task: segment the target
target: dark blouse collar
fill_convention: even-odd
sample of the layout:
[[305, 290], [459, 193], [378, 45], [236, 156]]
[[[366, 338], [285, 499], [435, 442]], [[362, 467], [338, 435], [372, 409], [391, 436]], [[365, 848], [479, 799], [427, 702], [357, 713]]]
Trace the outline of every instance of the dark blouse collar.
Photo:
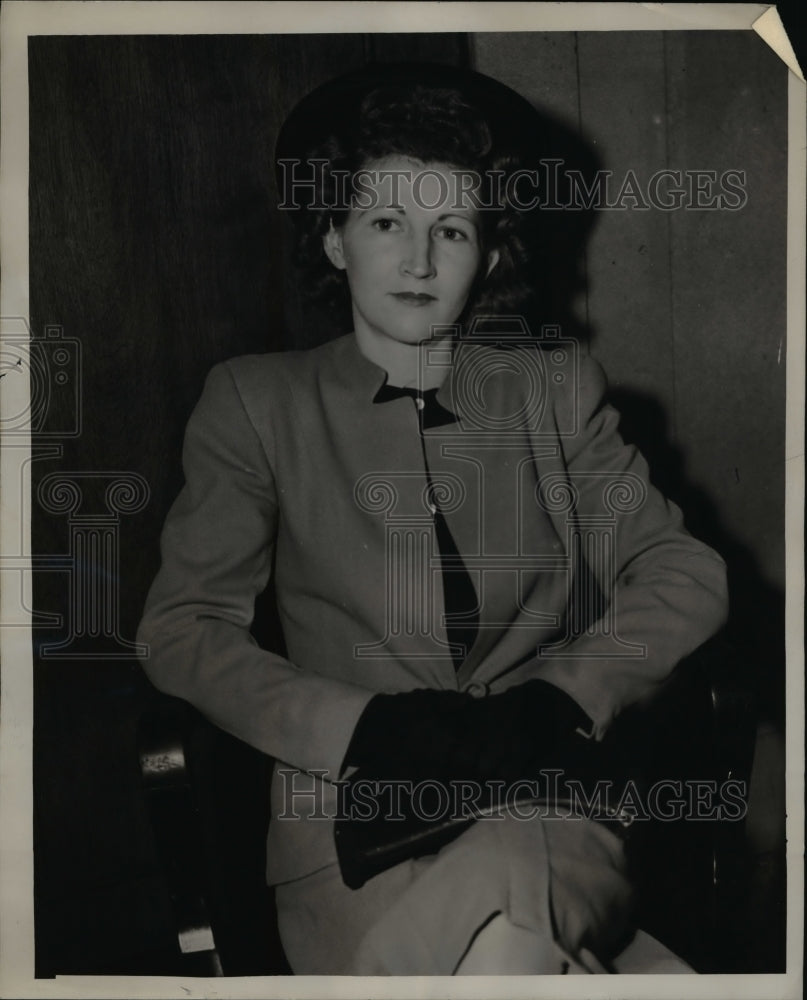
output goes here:
[[351, 333], [339, 339], [337, 346], [337, 362], [340, 378], [354, 391], [364, 396], [370, 403], [383, 402], [406, 395], [416, 398], [417, 394], [434, 401], [437, 409], [442, 415], [440, 423], [456, 420], [457, 416], [456, 408], [451, 404], [454, 398], [453, 387], [454, 367], [450, 368], [442, 385], [438, 388], [422, 392], [387, 385], [387, 372], [365, 356], [359, 348], [355, 335]]
[[455, 422], [457, 417], [453, 412], [441, 404], [437, 399], [439, 388], [424, 390], [408, 387], [391, 386], [386, 381], [378, 390], [373, 398], [374, 404], [383, 403], [406, 397], [413, 399], [422, 415], [423, 428], [427, 429]]

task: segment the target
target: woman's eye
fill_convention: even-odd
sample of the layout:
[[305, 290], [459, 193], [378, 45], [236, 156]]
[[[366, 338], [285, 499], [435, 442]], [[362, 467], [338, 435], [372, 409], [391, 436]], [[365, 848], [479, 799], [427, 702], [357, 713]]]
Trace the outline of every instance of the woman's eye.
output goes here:
[[396, 219], [383, 217], [377, 219], [372, 222], [373, 227], [382, 232], [388, 232], [393, 230], [398, 224]]
[[444, 226], [437, 228], [436, 233], [441, 239], [445, 239], [449, 241], [462, 241], [468, 239], [467, 235], [461, 230], [453, 227]]

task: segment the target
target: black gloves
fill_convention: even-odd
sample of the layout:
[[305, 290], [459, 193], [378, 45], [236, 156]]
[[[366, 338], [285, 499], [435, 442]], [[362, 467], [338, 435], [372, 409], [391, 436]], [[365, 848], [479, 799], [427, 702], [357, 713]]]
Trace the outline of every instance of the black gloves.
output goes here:
[[[481, 783], [538, 779], [540, 769], [563, 768], [589, 751], [593, 742], [575, 733], [577, 726], [588, 732], [592, 722], [572, 698], [549, 682], [534, 679], [498, 695], [480, 698], [454, 691], [424, 690], [372, 697], [357, 724], [343, 764], [358, 767], [356, 775], [342, 784], [340, 814], [335, 825], [335, 842], [343, 880], [350, 888], [359, 888], [367, 879], [401, 861], [439, 850], [474, 822], [468, 810], [432, 809], [443, 800], [423, 797], [424, 784], [462, 781], [479, 783], [480, 794], [475, 805], [482, 809], [496, 804], [498, 794]], [[386, 796], [397, 785], [395, 805]]]
[[572, 739], [578, 726], [588, 732], [592, 721], [573, 699], [555, 685], [541, 680], [531, 680], [497, 695], [480, 698], [454, 691], [422, 690], [390, 695], [380, 694], [371, 699], [356, 726], [344, 763], [385, 778], [497, 780], [511, 781], [535, 776], [539, 769], [562, 765], [563, 745]]

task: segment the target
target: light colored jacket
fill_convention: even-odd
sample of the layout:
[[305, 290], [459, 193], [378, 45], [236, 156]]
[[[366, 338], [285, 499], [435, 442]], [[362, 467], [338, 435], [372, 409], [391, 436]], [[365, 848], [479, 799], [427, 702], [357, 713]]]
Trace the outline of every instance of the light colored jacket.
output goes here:
[[[292, 880], [335, 861], [332, 824], [311, 814], [333, 814], [333, 786], [356, 722], [372, 694], [426, 687], [468, 690], [481, 696], [539, 676], [561, 687], [586, 709], [599, 739], [622, 709], [657, 690], [679, 661], [721, 627], [727, 612], [725, 568], [720, 556], [685, 532], [680, 511], [652, 487], [643, 457], [618, 437], [618, 413], [604, 402], [605, 380], [599, 365], [567, 345], [506, 350], [482, 343], [460, 345], [437, 398], [458, 419], [422, 432], [413, 399], [373, 402], [386, 374], [363, 356], [351, 334], [313, 350], [237, 358], [214, 367], [187, 428], [183, 457], [186, 484], [168, 515], [162, 538], [162, 566], [150, 592], [138, 637], [151, 650], [142, 665], [156, 687], [193, 703], [213, 722], [294, 771], [272, 781], [273, 812], [303, 816], [270, 823], [267, 876], [272, 883]], [[440, 565], [425, 492], [424, 448], [441, 505], [480, 601], [478, 637], [457, 674], [446, 644]], [[273, 573], [288, 659], [259, 648], [249, 634], [256, 599]], [[602, 621], [575, 624], [569, 598], [585, 561], [611, 605]], [[290, 797], [294, 789], [315, 788], [316, 797]]]

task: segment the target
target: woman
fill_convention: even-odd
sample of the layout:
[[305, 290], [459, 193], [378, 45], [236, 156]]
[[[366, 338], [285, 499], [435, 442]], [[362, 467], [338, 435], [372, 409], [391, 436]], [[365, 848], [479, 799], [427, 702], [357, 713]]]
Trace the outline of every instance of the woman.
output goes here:
[[[554, 820], [502, 811], [500, 821], [480, 820], [428, 855], [412, 851], [354, 888], [349, 853], [337, 855], [333, 823], [344, 778], [509, 784], [579, 759], [581, 746], [596, 746], [622, 711], [658, 688], [680, 660], [721, 626], [726, 610], [724, 567], [718, 556], [685, 533], [679, 511], [651, 487], [642, 457], [621, 442], [599, 365], [559, 339], [538, 351], [518, 316], [530, 291], [520, 224], [525, 201], [508, 181], [518, 175], [518, 97], [490, 79], [440, 68], [388, 67], [344, 79], [302, 103], [285, 127], [279, 145], [286, 206], [298, 207], [301, 255], [309, 286], [328, 296], [348, 295], [353, 331], [314, 350], [234, 359], [213, 369], [187, 429], [184, 453], [186, 484], [168, 516], [162, 540], [163, 564], [149, 596], [139, 638], [151, 648], [144, 668], [157, 687], [192, 702], [218, 725], [275, 758], [267, 874], [276, 891], [281, 938], [294, 973], [399, 974], [547, 973], [573, 971], [688, 971], [688, 967], [644, 935], [633, 936], [623, 842], [614, 827], [587, 819]], [[259, 649], [250, 636], [254, 602], [273, 572], [288, 658]], [[584, 559], [580, 541], [594, 533], [612, 548], [606, 560]], [[595, 579], [604, 601], [581, 604], [583, 574]], [[287, 154], [306, 143], [306, 164]]]

